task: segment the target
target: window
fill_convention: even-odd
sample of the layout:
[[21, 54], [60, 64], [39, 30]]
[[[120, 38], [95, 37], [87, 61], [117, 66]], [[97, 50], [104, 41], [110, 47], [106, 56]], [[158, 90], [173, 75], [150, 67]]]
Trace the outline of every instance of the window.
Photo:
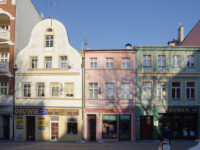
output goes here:
[[181, 93], [181, 86], [180, 88], [181, 83], [179, 82], [172, 82], [172, 99], [180, 99], [181, 95], [180, 97]]
[[113, 58], [106, 58], [106, 69], [113, 69]]
[[114, 99], [114, 83], [106, 83], [105, 86], [105, 99]]
[[187, 99], [195, 99], [195, 82], [187, 82], [187, 89], [186, 87], [187, 91], [186, 90], [187, 93]]
[[180, 67], [180, 56], [176, 55], [174, 55], [172, 59], [173, 59], [173, 65], [172, 63], [173, 67]]
[[67, 56], [61, 56], [60, 59], [60, 68], [64, 69], [67, 68]]
[[31, 68], [33, 69], [37, 68], [37, 57], [31, 57]]
[[142, 99], [147, 99], [145, 100], [149, 99], [152, 99], [152, 83], [150, 82], [143, 82], [142, 85]]
[[166, 67], [166, 56], [164, 55], [159, 55], [158, 58], [158, 67]]
[[78, 131], [78, 126], [77, 119], [75, 118], [68, 118], [67, 121], [67, 134], [70, 135], [77, 135]]
[[5, 82], [1, 81], [0, 84], [0, 95], [8, 95], [8, 88], [9, 90], [8, 86], [8, 82]]
[[89, 83], [89, 99], [98, 99], [98, 83]]
[[130, 99], [130, 84], [128, 83], [122, 83], [121, 86], [121, 98], [124, 99]]
[[37, 95], [38, 97], [42, 97], [45, 96], [44, 91], [44, 83], [37, 83]]
[[9, 62], [9, 54], [7, 53], [0, 53], [0, 61], [3, 62]]
[[143, 55], [143, 66], [146, 67], [150, 67], [151, 65], [151, 55]]
[[195, 67], [195, 56], [191, 55], [189, 56], [187, 56], [187, 67]]
[[48, 69], [52, 68], [52, 57], [45, 57], [45, 68]]
[[96, 69], [97, 67], [97, 58], [91, 58], [90, 61], [90, 68], [92, 69]]
[[26, 97], [31, 97], [31, 84], [29, 83], [23, 83], [23, 96]]
[[59, 83], [51, 83], [51, 96], [55, 96], [53, 97], [59, 96]]
[[160, 99], [166, 99], [167, 97], [166, 93], [167, 95], [167, 86], [166, 82], [158, 82], [157, 85], [157, 98]]
[[6, 4], [6, 0], [0, 0], [0, 4]]
[[46, 42], [45, 47], [53, 47], [53, 35], [47, 35], [45, 36]]
[[128, 58], [123, 58], [122, 61], [122, 69], [129, 69], [130, 67], [130, 59]]
[[74, 84], [72, 83], [66, 83], [65, 86], [66, 91], [65, 92], [67, 97], [73, 97], [74, 95]]

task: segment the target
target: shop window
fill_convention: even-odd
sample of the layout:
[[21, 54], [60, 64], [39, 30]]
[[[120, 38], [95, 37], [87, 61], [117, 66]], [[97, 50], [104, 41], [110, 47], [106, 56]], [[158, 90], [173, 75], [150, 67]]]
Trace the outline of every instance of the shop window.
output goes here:
[[52, 57], [45, 57], [45, 68], [48, 69], [52, 68]]
[[116, 139], [117, 137], [117, 116], [115, 115], [103, 115], [103, 122], [102, 137], [105, 138]]
[[114, 83], [106, 83], [105, 86], [105, 99], [109, 99], [113, 100], [114, 98]]
[[130, 99], [130, 84], [128, 83], [122, 83], [121, 86], [121, 98], [124, 99]]
[[67, 56], [61, 56], [60, 59], [60, 68], [65, 69], [67, 68]]
[[195, 97], [195, 82], [188, 82], [186, 83], [187, 85], [187, 89], [186, 87], [187, 91], [186, 89], [187, 99], [193, 99], [194, 101]]
[[97, 69], [97, 58], [90, 58], [90, 68], [93, 69]]
[[5, 82], [1, 81], [0, 84], [0, 95], [8, 95], [8, 88], [9, 90], [8, 86], [8, 82]]
[[31, 84], [29, 83], [23, 83], [23, 96], [26, 97], [31, 97]]
[[152, 82], [143, 82], [142, 85], [142, 99], [147, 100], [153, 99], [152, 98]]
[[55, 97], [59, 96], [59, 83], [51, 83], [51, 96]]
[[45, 96], [44, 89], [44, 83], [37, 83], [37, 96], [40, 97], [44, 97]]
[[181, 97], [181, 86], [180, 88], [181, 84], [180, 82], [172, 82], [172, 99], [180, 99]]
[[98, 99], [98, 83], [89, 83], [89, 99]]
[[65, 83], [65, 88], [66, 92], [65, 90], [66, 96], [67, 97], [73, 97], [74, 95], [74, 84], [72, 83]]
[[37, 57], [31, 57], [31, 69], [36, 69], [37, 67]]
[[113, 69], [113, 58], [106, 58], [106, 69]]
[[77, 119], [75, 118], [68, 118], [67, 121], [67, 135], [77, 135], [78, 133], [78, 126]]
[[167, 97], [167, 86], [166, 82], [161, 82], [157, 83], [157, 98], [160, 99], [166, 99]]
[[122, 58], [122, 69], [129, 69], [130, 67], [130, 59], [128, 58]]

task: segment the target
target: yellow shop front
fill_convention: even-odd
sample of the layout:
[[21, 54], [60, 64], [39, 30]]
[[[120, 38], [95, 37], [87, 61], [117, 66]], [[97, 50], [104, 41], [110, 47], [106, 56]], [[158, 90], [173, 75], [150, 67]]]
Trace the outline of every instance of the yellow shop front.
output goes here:
[[75, 141], [81, 140], [82, 134], [82, 109], [80, 108], [55, 108], [49, 107], [51, 108], [39, 107], [16, 107], [14, 111], [15, 111], [15, 140], [18, 141], [23, 141], [27, 140], [34, 141]]

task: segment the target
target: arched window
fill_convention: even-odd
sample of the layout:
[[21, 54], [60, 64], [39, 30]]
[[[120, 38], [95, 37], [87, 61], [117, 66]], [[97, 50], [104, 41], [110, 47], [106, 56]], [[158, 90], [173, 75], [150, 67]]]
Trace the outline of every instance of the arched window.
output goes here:
[[50, 28], [48, 28], [45, 33], [45, 47], [53, 47], [54, 45], [54, 39], [53, 30]]

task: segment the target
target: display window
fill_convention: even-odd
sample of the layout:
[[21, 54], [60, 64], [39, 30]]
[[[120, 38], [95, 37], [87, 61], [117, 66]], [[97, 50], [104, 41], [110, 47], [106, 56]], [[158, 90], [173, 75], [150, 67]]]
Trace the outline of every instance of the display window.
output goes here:
[[103, 115], [103, 122], [102, 137], [104, 138], [117, 139], [117, 116], [115, 115]]

